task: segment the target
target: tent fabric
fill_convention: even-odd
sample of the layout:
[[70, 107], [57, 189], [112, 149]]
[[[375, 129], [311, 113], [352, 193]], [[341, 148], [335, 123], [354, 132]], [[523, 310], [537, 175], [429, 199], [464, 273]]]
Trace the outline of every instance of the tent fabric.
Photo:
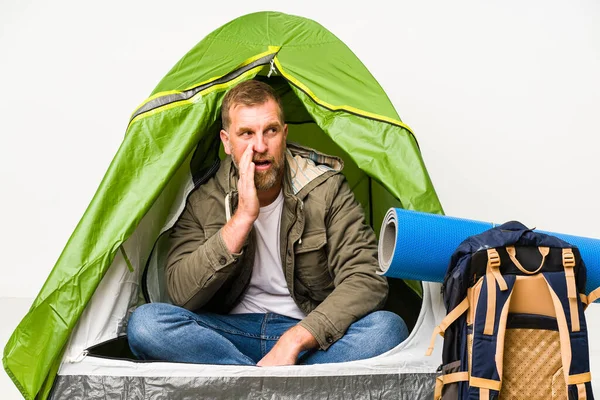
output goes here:
[[[61, 364], [76, 363], [85, 357], [85, 349], [124, 331], [129, 314], [141, 300], [140, 280], [157, 238], [176, 220], [186, 196], [198, 181], [210, 171], [218, 157], [218, 137], [220, 105], [226, 91], [242, 80], [259, 78], [279, 85], [290, 124], [290, 135], [303, 144], [315, 140], [325, 145], [316, 147], [325, 152], [332, 150], [346, 160], [346, 175], [376, 232], [388, 207], [400, 207], [441, 214], [442, 209], [425, 167], [412, 131], [401, 121], [385, 93], [365, 67], [340, 40], [313, 20], [272, 12], [261, 12], [240, 17], [211, 33], [178, 62], [147, 99], [134, 111], [123, 142], [108, 169], [95, 195], [29, 311], [8, 341], [4, 351], [3, 364], [8, 374], [26, 399], [47, 398]], [[101, 300], [94, 293], [103, 293]]]

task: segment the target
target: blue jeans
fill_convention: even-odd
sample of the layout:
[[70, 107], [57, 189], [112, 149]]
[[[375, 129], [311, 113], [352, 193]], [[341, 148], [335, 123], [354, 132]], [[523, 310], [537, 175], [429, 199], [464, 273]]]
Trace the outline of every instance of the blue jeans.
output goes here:
[[[128, 326], [128, 339], [131, 350], [139, 359], [209, 364], [254, 365], [270, 351], [282, 334], [298, 323], [299, 320], [273, 313], [253, 314], [220, 315], [211, 313], [195, 313], [174, 305], [159, 303], [150, 303], [138, 307], [130, 318]], [[342, 362], [374, 357], [391, 349], [408, 337], [408, 330], [402, 318], [392, 312], [378, 311], [367, 315], [350, 326], [345, 335], [326, 350], [313, 350], [302, 353], [297, 364], [312, 364]]]

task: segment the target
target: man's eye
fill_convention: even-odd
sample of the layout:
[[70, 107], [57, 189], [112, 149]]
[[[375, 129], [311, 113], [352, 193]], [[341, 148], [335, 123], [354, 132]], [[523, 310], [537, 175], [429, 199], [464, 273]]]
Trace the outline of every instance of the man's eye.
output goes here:
[[245, 131], [241, 133], [241, 136], [250, 136], [251, 134], [251, 132], [247, 131]]

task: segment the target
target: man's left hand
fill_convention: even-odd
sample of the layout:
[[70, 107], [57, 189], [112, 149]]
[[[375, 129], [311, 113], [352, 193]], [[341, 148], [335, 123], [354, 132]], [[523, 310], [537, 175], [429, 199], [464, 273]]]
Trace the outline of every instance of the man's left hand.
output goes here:
[[317, 347], [318, 343], [311, 333], [303, 327], [298, 324], [283, 334], [272, 349], [256, 364], [259, 366], [273, 366], [292, 365], [296, 364], [298, 356], [302, 351], [312, 349]]

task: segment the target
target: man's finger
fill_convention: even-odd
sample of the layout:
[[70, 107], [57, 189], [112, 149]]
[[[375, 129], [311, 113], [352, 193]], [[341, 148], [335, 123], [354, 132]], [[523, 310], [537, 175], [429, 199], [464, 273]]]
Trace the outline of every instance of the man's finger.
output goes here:
[[243, 154], [240, 160], [240, 173], [245, 173], [253, 159], [253, 145], [249, 144]]
[[247, 170], [247, 177], [248, 183], [252, 185], [253, 188], [255, 186], [254, 182], [255, 166], [254, 162], [250, 162], [249, 166]]

